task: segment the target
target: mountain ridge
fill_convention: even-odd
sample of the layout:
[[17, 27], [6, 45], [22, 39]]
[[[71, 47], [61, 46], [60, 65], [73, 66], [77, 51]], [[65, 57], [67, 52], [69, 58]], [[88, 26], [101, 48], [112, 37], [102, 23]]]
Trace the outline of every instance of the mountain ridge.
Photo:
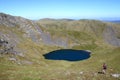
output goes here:
[[[80, 31], [80, 32], [85, 32], [85, 33], [94, 35], [94, 36], [99, 37], [101, 36], [103, 38], [105, 37], [103, 36], [103, 31], [105, 33], [104, 29], [107, 28], [107, 26], [112, 26], [113, 29], [112, 32], [113, 30], [116, 30], [116, 32], [113, 35], [115, 34], [116, 35], [116, 34], [119, 34], [119, 31], [117, 31], [117, 29], [119, 29], [119, 25], [116, 24], [112, 24], [112, 23], [106, 23], [107, 22], [97, 21], [97, 20], [86, 20], [86, 19], [82, 19], [82, 20], [71, 20], [71, 19], [69, 20], [69, 19], [59, 19], [57, 20], [57, 19], [49, 19], [49, 18], [44, 19], [41, 21], [42, 20], [34, 21], [20, 17], [17, 16], [11, 16], [12, 15], [4, 14], [4, 13], [0, 13], [0, 24], [4, 26], [9, 26], [9, 27], [17, 27], [17, 28], [19, 31], [22, 31], [24, 34], [23, 34], [24, 36], [31, 38], [32, 40], [34, 40], [35, 42], [39, 42], [40, 40], [43, 40], [43, 42], [49, 44], [50, 43], [50, 44], [53, 43], [54, 44], [54, 43], [57, 43], [56, 41], [55, 42], [52, 42], [51, 38], [52, 39], [52, 36], [51, 36], [52, 33], [49, 32], [50, 30], [52, 30], [52, 29], [54, 30], [57, 31], [57, 30], [59, 31], [59, 30], [71, 31], [72, 30], [72, 31]], [[47, 39], [51, 40], [50, 42], [49, 41], [47, 41]], [[63, 42], [63, 44], [68, 44]], [[107, 42], [111, 44], [112, 42]], [[116, 27], [113, 27], [113, 26], [116, 26]], [[117, 29], [114, 29], [114, 28], [117, 28]], [[42, 31], [42, 29], [45, 29]], [[63, 37], [66, 37], [67, 35]], [[59, 39], [58, 42], [59, 42]], [[71, 21], [69, 22], [69, 21]], [[49, 30], [47, 31], [47, 30]], [[116, 33], [116, 32], [118, 32]], [[42, 35], [44, 35], [42, 36]], [[67, 40], [67, 38], [66, 39]], [[111, 41], [113, 41], [111, 40]], [[117, 46], [119, 46], [117, 45]], [[56, 30], [55, 29], [56, 29]], [[45, 32], [44, 31], [45, 31]], [[41, 37], [40, 36], [41, 36]], [[117, 38], [117, 37], [116, 37]], [[44, 40], [43, 39], [44, 39]], [[60, 40], [61, 41], [61, 40]], [[58, 43], [59, 44], [59, 43]], [[115, 46], [115, 45], [114, 45]], [[119, 45], [120, 46], [120, 45]]]

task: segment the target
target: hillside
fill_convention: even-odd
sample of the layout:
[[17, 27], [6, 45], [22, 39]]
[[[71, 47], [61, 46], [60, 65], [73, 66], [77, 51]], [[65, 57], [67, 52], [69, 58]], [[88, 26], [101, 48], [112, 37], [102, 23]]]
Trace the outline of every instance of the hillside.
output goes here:
[[[96, 20], [87, 20], [83, 19], [83, 20], [61, 19], [55, 20], [57, 19], [50, 19], [48, 18], [35, 21], [16, 16], [13, 16], [8, 14], [0, 13], [0, 73], [0, 80], [53, 80], [51, 79], [58, 80], [77, 80], [81, 79], [86, 80], [91, 80], [91, 78], [97, 80], [110, 80], [114, 80], [115, 78], [108, 76], [102, 75], [95, 75], [94, 74], [101, 70], [101, 65], [104, 61], [108, 64], [109, 68], [113, 68], [115, 74], [116, 73], [120, 73], [120, 64], [119, 66], [120, 51], [119, 46], [120, 48], [120, 24], [116, 24], [108, 22], [104, 22]], [[72, 62], [64, 61], [56, 61], [48, 60], [44, 59], [43, 54], [45, 54], [51, 51], [57, 50], [60, 49], [74, 49], [85, 50], [89, 50], [92, 52], [91, 57], [90, 59], [83, 61]], [[108, 75], [109, 75], [110, 70], [108, 68]], [[84, 74], [80, 74], [80, 72], [84, 72]], [[101, 76], [104, 77], [101, 79]]]
[[[120, 46], [119, 36], [120, 32], [119, 30], [120, 28], [120, 24], [116, 24], [110, 23], [94, 20], [85, 20], [85, 19], [77, 21], [76, 20], [72, 21], [74, 20], [55, 20], [50, 19], [46, 19], [42, 20], [39, 20], [38, 23], [39, 24], [46, 30], [50, 32], [52, 36], [53, 33], [55, 37], [55, 33], [56, 35], [60, 34], [64, 36], [70, 36], [75, 37], [74, 33], [75, 35], [76, 33], [77, 38], [80, 37], [82, 38], [76, 40], [80, 40], [77, 42], [81, 42], [81, 44], [83, 43], [87, 43], [84, 41], [88, 41], [93, 40], [98, 41], [100, 39], [105, 41], [102, 42], [106, 44], [107, 43], [114, 46]], [[80, 34], [84, 37], [79, 36]], [[86, 40], [84, 40], [82, 39], [86, 38]], [[75, 39], [72, 41], [76, 41]], [[78, 36], [77, 34], [78, 32]], [[73, 34], [74, 36], [72, 36]], [[89, 39], [90, 38], [92, 39]]]

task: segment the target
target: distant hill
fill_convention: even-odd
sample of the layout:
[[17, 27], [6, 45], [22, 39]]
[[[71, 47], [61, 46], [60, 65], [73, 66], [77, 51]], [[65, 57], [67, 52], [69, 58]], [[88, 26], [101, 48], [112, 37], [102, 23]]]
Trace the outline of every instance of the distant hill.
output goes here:
[[120, 20], [107, 20], [106, 22], [118, 23], [120, 23]]
[[116, 23], [120, 23], [120, 20], [115, 20], [117, 21], [112, 21], [110, 22]]

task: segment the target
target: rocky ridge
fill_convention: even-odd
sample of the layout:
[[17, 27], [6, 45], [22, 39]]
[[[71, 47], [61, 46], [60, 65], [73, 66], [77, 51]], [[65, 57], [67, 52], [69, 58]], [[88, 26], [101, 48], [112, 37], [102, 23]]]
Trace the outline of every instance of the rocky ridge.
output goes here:
[[[81, 20], [75, 21], [77, 20], [61, 19], [62, 20], [47, 19], [35, 21], [26, 19], [21, 17], [9, 15], [9, 14], [0, 13], [0, 28], [1, 26], [0, 35], [0, 39], [2, 39], [8, 42], [10, 44], [8, 45], [14, 46], [15, 50], [20, 50], [15, 46], [19, 44], [24, 40], [29, 39], [36, 43], [40, 45], [42, 43], [46, 45], [58, 46], [66, 48], [69, 48], [76, 45], [80, 45], [84, 43], [84, 44], [91, 43], [94, 41], [96, 42], [98, 37], [98, 39], [102, 39], [111, 45], [115, 46], [120, 47], [120, 41], [119, 37], [120, 31], [119, 32], [120, 26], [119, 24], [108, 23], [94, 20]], [[80, 33], [81, 37], [84, 33], [85, 37], [86, 35], [90, 37], [90, 39], [89, 38], [85, 38], [84, 36], [79, 39], [76, 38], [72, 33], [67, 33], [72, 31], [76, 31], [75, 32]], [[89, 40], [91, 39], [94, 39], [90, 41]], [[76, 34], [75, 34], [76, 36], [78, 35]], [[84, 38], [86, 39], [83, 39]]]

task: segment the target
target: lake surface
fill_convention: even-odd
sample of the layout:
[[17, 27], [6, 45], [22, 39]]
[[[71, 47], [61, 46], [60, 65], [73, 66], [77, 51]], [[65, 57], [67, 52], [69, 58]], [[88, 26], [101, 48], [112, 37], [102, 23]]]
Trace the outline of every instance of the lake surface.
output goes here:
[[45, 59], [54, 60], [61, 60], [74, 61], [78, 61], [87, 59], [91, 56], [90, 55], [91, 52], [84, 50], [78, 50], [66, 49], [63, 49], [59, 50], [53, 51], [43, 55], [45, 58]]

